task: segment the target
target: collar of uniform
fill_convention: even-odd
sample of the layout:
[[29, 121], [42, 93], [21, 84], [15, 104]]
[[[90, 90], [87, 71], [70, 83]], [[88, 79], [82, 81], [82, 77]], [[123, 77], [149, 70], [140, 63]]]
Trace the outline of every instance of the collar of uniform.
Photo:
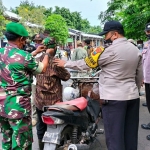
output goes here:
[[8, 45], [15, 48], [18, 48], [18, 46], [10, 42], [8, 42]]
[[127, 40], [124, 36], [123, 38], [119, 38], [115, 40], [114, 40], [112, 44], [114, 44], [119, 43], [123, 41], [127, 41]]

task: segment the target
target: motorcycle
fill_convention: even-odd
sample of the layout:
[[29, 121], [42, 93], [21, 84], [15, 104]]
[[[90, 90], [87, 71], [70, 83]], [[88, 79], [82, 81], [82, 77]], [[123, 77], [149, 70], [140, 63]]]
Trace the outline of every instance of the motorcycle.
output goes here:
[[[103, 129], [98, 130], [98, 121], [99, 123], [101, 109], [98, 101], [94, 100], [90, 97], [91, 95], [91, 91], [89, 91], [87, 97], [88, 98], [82, 97], [78, 98], [68, 101], [56, 103], [55, 105], [50, 106], [46, 106], [43, 108], [45, 111], [42, 115], [42, 119], [45, 124], [47, 124], [47, 130], [45, 133], [42, 141], [44, 142], [44, 150], [90, 150], [90, 148], [92, 144], [96, 139], [97, 135], [105, 133]], [[84, 82], [80, 80], [85, 78], [83, 77], [77, 79], [76, 77], [72, 78], [73, 82], [72, 87], [78, 86], [79, 83]], [[93, 82], [94, 83], [98, 82], [96, 78]], [[90, 81], [89, 78], [94, 78], [92, 77], [88, 77], [88, 82]]]

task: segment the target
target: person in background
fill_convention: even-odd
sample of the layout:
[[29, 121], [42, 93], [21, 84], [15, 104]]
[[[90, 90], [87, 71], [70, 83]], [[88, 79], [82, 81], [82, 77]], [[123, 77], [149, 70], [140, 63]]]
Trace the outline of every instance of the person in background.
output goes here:
[[62, 57], [60, 49], [60, 47], [61, 46], [57, 45], [56, 57], [61, 59]]
[[[36, 105], [35, 107], [34, 101], [35, 97], [36, 85], [36, 80], [35, 76], [33, 76], [32, 91], [31, 101], [32, 105], [32, 126], [35, 126], [37, 122]], [[43, 45], [42, 42], [44, 38], [44, 35], [42, 34], [36, 34], [33, 39], [33, 40], [35, 44], [35, 48], [37, 48], [42, 45]], [[37, 56], [40, 55], [39, 53]]]
[[44, 73], [47, 69], [49, 58], [48, 56], [51, 49], [46, 50], [44, 58], [41, 62], [37, 62], [33, 56], [37, 55], [39, 53], [45, 49], [44, 46], [40, 46], [31, 54], [23, 50], [22, 49], [28, 36], [28, 33], [24, 26], [19, 23], [12, 22], [6, 25], [6, 31], [5, 35], [8, 41], [8, 43], [5, 47], [0, 49], [0, 125], [2, 129], [3, 136], [2, 143], [2, 149], [9, 150], [31, 150], [32, 148], [33, 136], [32, 132], [31, 115], [31, 98], [30, 100], [31, 92], [31, 88], [32, 78], [33, 74], [37, 74]]
[[[144, 43], [144, 47], [142, 52], [143, 58], [143, 70], [144, 78], [145, 88], [146, 100], [146, 104], [148, 108], [149, 114], [150, 112], [150, 61], [149, 63], [150, 55], [150, 23], [148, 23], [147, 25], [146, 23], [145, 29], [145, 33], [147, 37], [148, 40], [146, 40], [148, 41]], [[150, 130], [150, 123], [146, 124], [142, 124], [141, 126], [143, 129]], [[150, 141], [150, 135], [149, 135], [146, 137], [148, 141], [149, 139]]]
[[8, 42], [8, 41], [5, 35], [3, 35], [2, 39], [1, 43], [2, 41], [1, 46], [1, 47], [5, 47]]
[[65, 49], [67, 57], [67, 60], [71, 59], [71, 50], [69, 46], [69, 44]]
[[[132, 44], [138, 48], [138, 46], [134, 40], [132, 39], [128, 39], [128, 41], [132, 43]], [[144, 95], [144, 93], [140, 91], [141, 87], [139, 90], [139, 94], [140, 96]], [[143, 84], [140, 85], [143, 86]]]
[[[80, 60], [86, 58], [88, 56], [87, 52], [83, 47], [83, 45], [81, 41], [77, 41], [77, 47], [78, 48], [74, 49], [72, 56], [72, 59], [70, 60], [75, 61]], [[90, 70], [90, 69], [87, 71], [86, 71], [82, 72], [84, 71], [78, 72], [75, 71], [71, 73], [72, 78], [73, 77], [77, 76], [81, 77], [82, 76], [86, 76]]]
[[[61, 80], [66, 81], [70, 78], [70, 74], [67, 70], [62, 67], [59, 67], [54, 64], [53, 61], [55, 55], [57, 50], [56, 47], [50, 52], [50, 57], [48, 65], [46, 72], [42, 74], [36, 75], [36, 90], [35, 97], [34, 101], [35, 101], [37, 115], [38, 117], [38, 121], [36, 126], [37, 130], [37, 134], [39, 143], [39, 146], [40, 150], [43, 150], [44, 146], [44, 143], [42, 143], [42, 140], [45, 132], [47, 128], [47, 125], [43, 123], [41, 116], [42, 116], [43, 111], [42, 107], [43, 109], [44, 106], [53, 105], [57, 102], [61, 102], [62, 100], [62, 89]], [[41, 56], [37, 58], [38, 61], [42, 61], [45, 55], [43, 52]], [[47, 38], [43, 40], [43, 43], [45, 45], [44, 43], [48, 43], [45, 41], [49, 41], [49, 39]], [[54, 42], [54, 44], [50, 42], [49, 43], [50, 46], [55, 44]], [[52, 47], [54, 47], [53, 45]]]
[[138, 49], [141, 51], [141, 54], [143, 49], [143, 44], [137, 44]]
[[83, 69], [100, 67], [101, 71], [99, 77], [99, 92], [100, 98], [105, 101], [102, 106], [103, 119], [107, 146], [108, 150], [137, 150], [138, 144], [138, 137], [139, 115], [139, 105], [140, 101], [139, 96], [139, 89], [141, 85], [143, 77], [142, 66], [142, 57], [140, 51], [124, 37], [124, 29], [121, 23], [117, 21], [113, 20], [105, 23], [103, 31], [99, 35], [105, 35], [105, 42], [112, 43], [109, 47], [105, 49], [102, 47], [97, 47], [92, 54], [84, 59], [76, 61], [67, 61], [56, 59], [55, 58], [54, 62], [57, 66], [61, 66], [66, 68], [82, 70]]
[[33, 40], [35, 42], [35, 46], [36, 48], [41, 45], [42, 45], [42, 42], [45, 37], [43, 34], [36, 34]]
[[86, 44], [85, 48], [87, 52], [88, 56], [90, 56], [92, 51], [93, 51], [93, 48], [91, 44], [92, 41], [90, 39], [86, 39], [85, 41], [84, 39], [85, 46]]
[[27, 39], [26, 42], [25, 47], [23, 49], [28, 52], [31, 53], [35, 50], [36, 50], [35, 46], [31, 45], [30, 43], [31, 43], [30, 39]]
[[86, 56], [87, 58], [87, 51], [84, 49], [81, 41], [77, 41], [77, 47], [78, 48], [74, 49], [71, 60], [74, 61], [84, 59]]

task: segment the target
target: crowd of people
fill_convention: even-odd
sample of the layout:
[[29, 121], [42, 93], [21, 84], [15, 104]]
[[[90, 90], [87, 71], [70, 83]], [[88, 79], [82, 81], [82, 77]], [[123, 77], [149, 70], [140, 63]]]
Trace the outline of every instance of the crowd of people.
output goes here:
[[[150, 56], [149, 52], [150, 48], [150, 22], [146, 25], [145, 30], [148, 40], [145, 44], [142, 53], [139, 50], [133, 41], [125, 39], [125, 32], [121, 23], [117, 21], [109, 21], [105, 23], [103, 31], [99, 34], [105, 36], [104, 47], [93, 48], [90, 44], [90, 40], [85, 40], [85, 48], [81, 41], [77, 41], [77, 47], [72, 54], [69, 46], [65, 48], [68, 60], [67, 61], [55, 57], [58, 47], [54, 40], [41, 34], [36, 34], [33, 40], [35, 44], [33, 46], [28, 38], [29, 35], [24, 26], [18, 23], [12, 22], [6, 25], [6, 29], [5, 36], [8, 41], [4, 48], [0, 48], [0, 123], [3, 135], [2, 145], [2, 149], [24, 150], [31, 150], [33, 140], [32, 125], [36, 125], [38, 141], [40, 150], [43, 150], [44, 146], [42, 140], [44, 134], [46, 130], [46, 126], [42, 121], [41, 116], [43, 112], [43, 106], [52, 105], [58, 102], [62, 101], [62, 89], [61, 80], [66, 81], [70, 78], [70, 74], [66, 68], [77, 70], [88, 70], [99, 66], [102, 69], [99, 77], [99, 94], [102, 101], [102, 110], [104, 125], [106, 139], [106, 143], [108, 150], [138, 150], [139, 106], [140, 101], [139, 94], [141, 86], [145, 83], [146, 100], [149, 112], [150, 112], [150, 66], [149, 60]], [[150, 123], [140, 125], [145, 129], [150, 129]], [[146, 139], [150, 140], [150, 135], [148, 135]]]

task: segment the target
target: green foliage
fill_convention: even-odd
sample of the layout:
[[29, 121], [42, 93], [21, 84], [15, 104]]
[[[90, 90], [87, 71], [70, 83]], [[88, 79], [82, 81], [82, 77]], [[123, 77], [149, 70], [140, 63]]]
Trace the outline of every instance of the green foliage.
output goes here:
[[0, 36], [4, 35], [3, 34], [3, 30], [5, 29], [6, 22], [5, 21], [4, 15], [3, 17], [3, 13], [5, 9], [5, 8], [2, 3], [2, 0], [0, 0]]
[[[45, 20], [45, 16], [44, 13], [46, 9], [42, 6], [37, 6], [33, 4], [35, 3], [31, 2], [31, 3], [27, 0], [23, 1], [21, 1], [20, 5], [14, 9], [13, 10], [12, 8], [13, 12], [17, 12], [17, 13], [21, 18], [19, 22], [23, 24], [26, 28], [31, 36], [35, 34], [43, 31], [44, 29]], [[38, 25], [39, 26], [32, 27], [28, 26], [27, 22], [28, 23], [30, 23]]]
[[41, 32], [41, 28], [30, 28], [24, 23], [26, 22], [30, 22], [41, 26], [45, 26], [45, 22], [48, 18], [50, 16], [53, 14], [57, 14], [62, 16], [64, 19], [68, 28], [76, 29], [87, 33], [95, 33], [93, 34], [99, 33], [99, 30], [101, 29], [91, 26], [89, 21], [87, 19], [83, 19], [80, 12], [74, 11], [76, 12], [72, 12], [67, 8], [63, 7], [61, 8], [57, 6], [56, 5], [54, 10], [52, 7], [51, 7], [47, 9], [43, 6], [39, 6], [34, 4], [33, 2], [29, 2], [29, 0], [23, 0], [25, 1], [21, 1], [19, 6], [14, 8], [11, 8], [11, 11], [17, 14], [22, 17], [20, 21], [20, 22], [24, 24], [28, 31], [29, 31], [30, 35], [32, 35], [35, 33]]
[[45, 29], [49, 31], [50, 32], [50, 36], [55, 38], [58, 43], [60, 43], [64, 44], [66, 41], [68, 37], [68, 29], [66, 23], [64, 19], [61, 15], [53, 14], [49, 16], [46, 20]]
[[52, 8], [48, 8], [44, 13], [46, 16], [47, 17], [53, 14], [58, 14], [62, 16], [65, 20], [68, 27], [69, 28], [76, 29], [84, 32], [88, 32], [91, 31], [92, 26], [91, 26], [89, 21], [87, 19], [83, 19], [81, 16], [81, 13], [76, 11], [74, 12], [70, 12], [70, 10], [64, 7], [61, 8], [57, 6], [56, 5], [54, 11]]
[[102, 30], [100, 26], [94, 26], [90, 27], [90, 29], [88, 31], [88, 33], [95, 34], [99, 34]]
[[35, 5], [32, 1], [31, 3], [27, 0], [23, 1], [21, 1], [19, 6], [14, 8], [10, 8], [10, 12], [11, 11], [14, 13], [19, 15], [19, 13], [18, 9], [21, 8], [26, 8], [30, 10], [34, 9], [35, 8], [37, 7]]
[[108, 4], [108, 8], [105, 12], [101, 12], [99, 16], [99, 18], [103, 24], [105, 22], [108, 20], [112, 20], [114, 19], [119, 21], [122, 22], [123, 25], [125, 29], [127, 39], [128, 38], [139, 39], [143, 39], [143, 41], [146, 37], [144, 31], [144, 30], [146, 23], [150, 22], [150, 10], [148, 6], [150, 6], [150, 1], [148, 0], [111, 0]]

